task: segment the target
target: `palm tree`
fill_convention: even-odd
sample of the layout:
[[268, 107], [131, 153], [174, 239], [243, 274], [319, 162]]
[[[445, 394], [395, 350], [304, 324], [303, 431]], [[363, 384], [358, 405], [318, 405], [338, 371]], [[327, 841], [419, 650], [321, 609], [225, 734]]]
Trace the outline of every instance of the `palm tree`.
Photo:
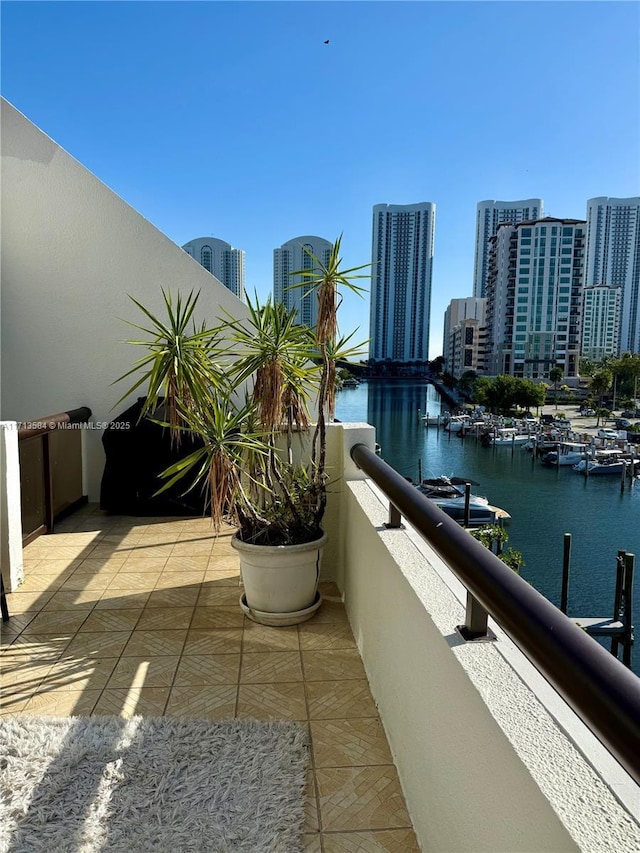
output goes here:
[[549, 378], [554, 384], [555, 411], [559, 410], [558, 409], [558, 383], [562, 380], [564, 376], [564, 372], [563, 368], [557, 365], [552, 367], [549, 373]]

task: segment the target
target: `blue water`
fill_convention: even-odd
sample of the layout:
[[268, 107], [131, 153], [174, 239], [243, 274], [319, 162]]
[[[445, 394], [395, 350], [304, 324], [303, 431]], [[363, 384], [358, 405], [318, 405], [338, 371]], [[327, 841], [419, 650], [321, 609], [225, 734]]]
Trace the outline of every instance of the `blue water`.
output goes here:
[[[491, 503], [507, 510], [512, 517], [507, 527], [510, 546], [521, 552], [526, 560], [520, 574], [552, 602], [559, 605], [561, 587], [564, 533], [572, 534], [571, 573], [568, 614], [574, 616], [612, 616], [617, 552], [622, 549], [636, 554], [633, 613], [636, 626], [640, 617], [640, 479], [621, 493], [619, 477], [584, 477], [568, 467], [546, 468], [520, 447], [483, 448], [471, 437], [463, 439], [433, 427], [425, 428], [418, 418], [418, 412], [436, 414], [440, 411], [440, 400], [434, 389], [423, 382], [406, 380], [398, 382], [371, 382], [341, 391], [337, 397], [336, 418], [346, 422], [367, 422], [375, 427], [382, 458], [403, 475], [417, 480], [420, 459], [424, 478], [445, 474], [472, 478], [480, 483], [472, 491], [488, 497]], [[633, 656], [633, 670], [640, 675], [640, 652], [636, 646]]]

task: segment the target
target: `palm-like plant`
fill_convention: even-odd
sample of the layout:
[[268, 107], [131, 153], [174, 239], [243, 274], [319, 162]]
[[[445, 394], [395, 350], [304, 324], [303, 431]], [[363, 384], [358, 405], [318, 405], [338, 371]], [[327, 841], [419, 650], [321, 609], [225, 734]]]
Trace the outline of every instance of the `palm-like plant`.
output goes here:
[[[161, 395], [168, 399], [168, 416], [160, 422], [178, 436], [186, 431], [200, 438], [203, 445], [163, 472], [164, 483], [159, 492], [169, 489], [188, 474], [192, 489], [198, 483], [207, 490], [215, 530], [226, 520], [238, 526], [240, 540], [254, 544], [282, 545], [316, 541], [322, 534], [321, 524], [326, 506], [326, 418], [333, 416], [335, 401], [335, 362], [356, 351], [348, 346], [350, 338], [338, 339], [336, 312], [341, 300], [340, 285], [358, 293], [363, 290], [352, 282], [361, 267], [341, 271], [339, 237], [325, 266], [309, 252], [317, 268], [291, 274], [303, 276], [318, 299], [319, 315], [316, 332], [295, 323], [295, 312], [269, 300], [262, 306], [249, 300], [247, 318], [239, 320], [226, 313], [216, 328], [196, 327], [192, 320], [198, 295], [174, 299], [163, 292], [168, 320], [160, 321], [133, 299], [151, 322], [151, 328], [131, 324], [150, 335], [150, 339], [130, 341], [149, 350], [120, 380], [143, 368], [144, 373], [120, 400], [147, 381], [150, 387], [141, 417], [154, 411]], [[302, 438], [310, 429], [309, 401], [314, 395], [317, 400], [317, 417], [311, 443], [311, 461], [307, 466], [293, 463], [293, 441], [296, 434]], [[320, 355], [320, 368], [313, 361]], [[228, 355], [232, 344], [233, 360]]]

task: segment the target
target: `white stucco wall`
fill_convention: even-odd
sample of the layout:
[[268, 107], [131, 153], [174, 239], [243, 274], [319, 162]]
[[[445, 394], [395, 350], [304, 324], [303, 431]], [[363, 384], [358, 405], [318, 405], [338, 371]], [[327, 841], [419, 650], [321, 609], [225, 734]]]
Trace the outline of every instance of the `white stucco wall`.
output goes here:
[[[126, 295], [133, 295], [153, 312], [162, 312], [161, 288], [182, 291], [201, 290], [200, 315], [214, 325], [223, 308], [241, 318], [248, 310], [235, 296], [164, 235], [9, 104], [2, 99], [2, 249], [0, 417], [6, 420], [30, 420], [82, 406], [90, 406], [94, 423], [106, 422], [135, 401], [135, 397], [112, 408], [127, 386], [111, 386], [112, 381], [129, 369], [142, 352], [122, 342], [137, 335], [119, 317], [139, 322], [142, 316]], [[97, 500], [104, 459], [100, 429], [84, 431], [85, 488], [91, 500]]]
[[436, 553], [413, 530], [384, 530], [389, 503], [368, 480], [347, 482], [342, 508], [345, 537], [344, 600], [352, 627], [391, 748], [417, 836], [423, 850], [438, 853], [564, 853], [572, 851], [635, 853], [640, 849], [640, 825], [619, 800], [629, 804], [635, 815], [639, 804], [638, 788], [494, 623], [497, 642], [465, 643], [454, 628], [464, 622], [463, 588]]

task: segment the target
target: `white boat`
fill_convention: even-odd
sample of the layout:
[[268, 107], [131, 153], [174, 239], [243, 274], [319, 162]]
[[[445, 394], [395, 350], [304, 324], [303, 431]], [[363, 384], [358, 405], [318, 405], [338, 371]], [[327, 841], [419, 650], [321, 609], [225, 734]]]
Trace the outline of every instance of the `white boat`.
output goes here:
[[531, 436], [525, 432], [521, 432], [516, 428], [505, 427], [492, 432], [491, 431], [484, 433], [482, 443], [488, 446], [513, 446], [514, 444], [523, 445], [531, 440]]
[[439, 425], [443, 423], [443, 419], [441, 415], [432, 415], [427, 412], [426, 415], [421, 417], [421, 420], [425, 426]]
[[[442, 482], [435, 485], [428, 482], [418, 485], [419, 490], [444, 512], [459, 523], [463, 523], [465, 518], [465, 494], [463, 485], [453, 485], [446, 477], [436, 478]], [[469, 501], [469, 524], [474, 527], [486, 524], [498, 524], [511, 518], [508, 512], [498, 507], [490, 505], [486, 497], [478, 495], [470, 494]]]
[[553, 466], [572, 466], [584, 461], [585, 456], [588, 452], [588, 445], [584, 443], [574, 442], [561, 442], [559, 449], [559, 455], [557, 449], [546, 453], [541, 459], [542, 464]]
[[467, 415], [453, 415], [447, 421], [444, 428], [451, 432], [458, 432], [471, 425], [471, 418]]
[[621, 450], [603, 450], [596, 453], [595, 458], [587, 460], [583, 459], [573, 466], [573, 470], [589, 476], [596, 475], [616, 475], [620, 476], [625, 469], [627, 462], [621, 455]]

